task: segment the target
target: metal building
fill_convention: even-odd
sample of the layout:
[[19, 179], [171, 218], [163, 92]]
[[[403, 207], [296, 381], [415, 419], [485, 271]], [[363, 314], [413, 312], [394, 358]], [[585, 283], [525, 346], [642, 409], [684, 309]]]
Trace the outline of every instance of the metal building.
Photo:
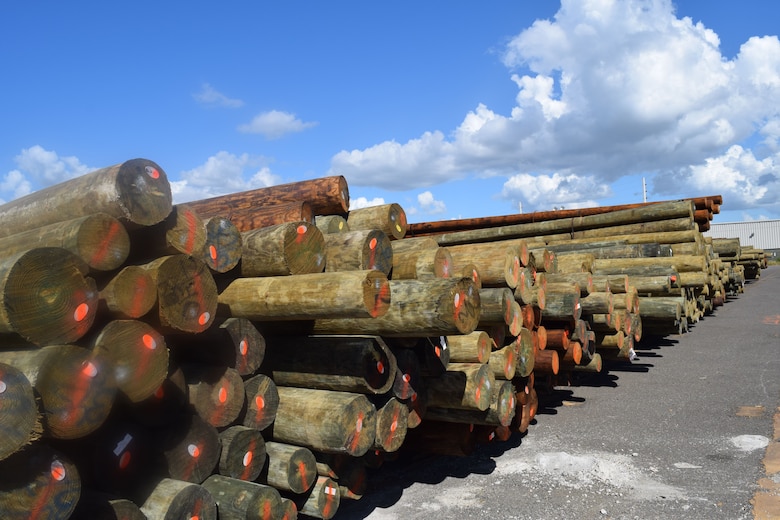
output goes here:
[[703, 234], [717, 238], [739, 238], [741, 246], [750, 245], [756, 248], [765, 250], [769, 256], [772, 252], [774, 257], [780, 256], [780, 220], [757, 220], [755, 221], [733, 222], [729, 223], [711, 224], [709, 230]]

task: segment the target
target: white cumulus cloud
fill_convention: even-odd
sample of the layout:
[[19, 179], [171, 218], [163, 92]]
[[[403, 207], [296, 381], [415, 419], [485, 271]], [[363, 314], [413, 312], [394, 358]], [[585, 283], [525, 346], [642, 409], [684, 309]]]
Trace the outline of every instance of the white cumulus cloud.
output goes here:
[[[528, 210], [559, 204], [590, 204], [609, 194], [605, 186], [626, 175], [652, 175], [691, 171], [699, 189], [716, 194], [721, 185], [702, 171], [719, 167], [726, 152], [760, 134], [763, 146], [773, 152], [780, 146], [780, 42], [776, 36], [751, 37], [733, 59], [723, 56], [718, 35], [698, 21], [676, 15], [672, 0], [562, 0], [560, 9], [552, 20], [538, 20], [509, 41], [502, 56], [510, 79], [517, 87], [513, 108], [504, 115], [479, 102], [450, 133], [433, 129], [405, 142], [385, 141], [363, 149], [343, 150], [331, 158], [331, 171], [344, 175], [351, 184], [397, 190], [423, 189], [452, 179], [501, 175], [507, 177], [503, 195], [516, 203], [525, 202]], [[777, 184], [742, 170], [752, 185], [741, 193], [745, 204], [777, 206]], [[577, 183], [584, 178], [594, 187], [578, 197], [566, 187]], [[531, 178], [539, 179], [540, 187], [527, 187]]]
[[180, 181], [170, 181], [174, 202], [179, 203], [202, 199], [220, 195], [275, 185], [280, 182], [280, 178], [272, 173], [266, 163], [266, 159], [246, 154], [236, 155], [225, 151], [221, 151], [207, 159], [205, 163], [180, 174]]
[[268, 139], [277, 139], [287, 134], [300, 132], [309, 128], [316, 126], [318, 122], [305, 122], [299, 119], [293, 114], [287, 112], [275, 110], [261, 113], [254, 117], [250, 123], [239, 125], [238, 130], [243, 133], [261, 134]]
[[430, 191], [421, 192], [417, 197], [417, 201], [423, 211], [429, 214], [440, 214], [446, 212], [446, 204], [440, 200], [436, 200], [432, 192]]
[[24, 196], [38, 189], [63, 182], [90, 172], [96, 169], [81, 163], [77, 157], [71, 156], [60, 156], [56, 151], [48, 150], [39, 145], [24, 149], [14, 158], [17, 168], [6, 173], [0, 182], [0, 195], [5, 201]]
[[244, 105], [244, 103], [241, 99], [231, 98], [218, 91], [208, 83], [204, 83], [199, 91], [192, 96], [198, 103], [209, 106], [216, 106], [230, 108], [238, 108]]
[[368, 207], [384, 205], [386, 204], [384, 198], [380, 197], [374, 197], [373, 199], [369, 199], [361, 196], [361, 197], [350, 198], [349, 210], [361, 209]]

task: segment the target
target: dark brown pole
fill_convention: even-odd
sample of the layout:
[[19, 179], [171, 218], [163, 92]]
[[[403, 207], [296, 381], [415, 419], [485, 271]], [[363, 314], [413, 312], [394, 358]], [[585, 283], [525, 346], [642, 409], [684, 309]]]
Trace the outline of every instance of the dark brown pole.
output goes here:
[[230, 425], [237, 419], [244, 405], [246, 398], [243, 380], [235, 369], [213, 365], [195, 364], [182, 367], [188, 387], [188, 397], [190, 403], [198, 415], [212, 425], [218, 428]]
[[220, 475], [246, 481], [254, 481], [260, 474], [266, 463], [267, 456], [264, 440], [259, 430], [240, 425], [235, 425], [224, 430], [219, 434], [221, 446], [221, 451], [218, 466], [218, 471]]
[[219, 460], [220, 450], [219, 434], [216, 428], [197, 415], [190, 412], [176, 416], [174, 421], [169, 425], [158, 431], [157, 437], [153, 441], [153, 445], [159, 452], [163, 466], [163, 471], [168, 477], [179, 480], [198, 484], [203, 482], [216, 468]]
[[279, 397], [277, 387], [273, 380], [267, 376], [260, 373], [245, 380], [244, 385], [246, 401], [246, 408], [243, 414], [242, 422], [244, 426], [250, 427], [259, 430], [264, 430], [274, 422], [278, 408], [279, 402]]

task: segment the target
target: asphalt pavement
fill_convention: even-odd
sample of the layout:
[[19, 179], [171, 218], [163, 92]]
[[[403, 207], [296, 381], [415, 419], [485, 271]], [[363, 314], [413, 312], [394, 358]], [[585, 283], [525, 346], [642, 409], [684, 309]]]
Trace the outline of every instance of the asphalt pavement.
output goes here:
[[754, 519], [753, 499], [762, 482], [780, 486], [780, 473], [768, 472], [763, 460], [768, 451], [777, 453], [777, 436], [772, 421], [780, 408], [780, 266], [769, 266], [758, 279], [747, 284], [744, 293], [732, 298], [682, 335], [667, 336], [659, 340], [644, 339], [636, 346], [640, 358], [629, 364], [607, 365], [602, 373], [579, 378], [573, 386], [556, 386], [541, 397], [540, 411], [526, 434], [514, 436], [507, 441], [482, 445], [470, 457], [403, 457], [369, 473], [369, 492], [359, 501], [343, 500], [335, 519], [406, 520], [429, 519], [708, 519]]

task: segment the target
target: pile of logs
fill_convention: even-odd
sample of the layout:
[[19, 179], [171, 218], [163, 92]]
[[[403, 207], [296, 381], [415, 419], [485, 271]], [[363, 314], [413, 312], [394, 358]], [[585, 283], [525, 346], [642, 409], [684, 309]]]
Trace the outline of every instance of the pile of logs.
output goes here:
[[470, 454], [476, 445], [527, 431], [537, 408], [536, 385], [543, 379], [601, 370], [606, 359], [630, 362], [643, 336], [682, 333], [758, 275], [763, 257], [736, 242], [706, 239], [700, 231], [723, 202], [720, 197], [596, 209], [409, 225], [398, 203], [349, 211], [348, 187], [343, 177], [326, 177], [174, 205], [165, 171], [152, 161], [137, 159], [109, 167], [0, 206], [1, 281], [0, 331], [0, 509], [6, 518], [257, 518], [334, 517], [342, 500], [358, 500], [366, 491], [367, 471], [403, 453]]

